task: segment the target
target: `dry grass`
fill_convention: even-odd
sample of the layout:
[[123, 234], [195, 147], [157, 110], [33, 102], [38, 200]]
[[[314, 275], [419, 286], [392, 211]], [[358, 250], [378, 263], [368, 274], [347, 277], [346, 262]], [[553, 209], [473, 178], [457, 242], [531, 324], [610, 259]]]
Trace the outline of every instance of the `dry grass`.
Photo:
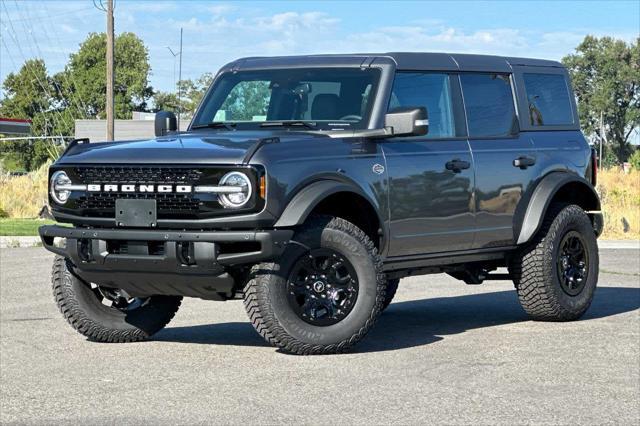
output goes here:
[[43, 206], [47, 203], [47, 180], [49, 164], [43, 164], [38, 170], [23, 176], [17, 176], [13, 177], [5, 176], [0, 176], [0, 217], [4, 216], [12, 218], [35, 218], [38, 214]]
[[[618, 169], [599, 170], [597, 189], [602, 199], [602, 208], [605, 220], [604, 239], [640, 239], [640, 171], [634, 170], [627, 174]], [[12, 177], [0, 177], [0, 216], [6, 216], [12, 218], [35, 218], [42, 207], [47, 201], [47, 171], [48, 165], [43, 165], [40, 169], [26, 176]]]
[[605, 224], [602, 238], [609, 239], [640, 239], [640, 171], [636, 170], [626, 173], [619, 169], [599, 170], [597, 189], [601, 199]]

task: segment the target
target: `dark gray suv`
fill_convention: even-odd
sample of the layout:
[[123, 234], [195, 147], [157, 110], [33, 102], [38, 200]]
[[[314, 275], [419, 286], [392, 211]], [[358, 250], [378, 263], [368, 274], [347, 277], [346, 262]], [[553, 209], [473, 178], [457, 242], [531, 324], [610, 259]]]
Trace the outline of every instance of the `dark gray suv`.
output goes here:
[[[603, 228], [599, 200], [595, 191], [596, 159], [580, 130], [576, 107], [567, 72], [560, 63], [544, 60], [436, 53], [387, 53], [239, 59], [221, 68], [186, 132], [176, 132], [174, 114], [163, 112], [156, 114], [156, 139], [99, 143], [77, 139], [50, 169], [50, 202], [55, 218], [72, 226], [42, 226], [39, 231], [46, 248], [57, 254], [52, 274], [55, 299], [70, 325], [93, 341], [124, 342], [146, 339], [163, 328], [175, 314], [184, 296], [215, 300], [243, 298], [251, 323], [267, 341], [286, 351], [303, 354], [343, 352], [362, 339], [392, 299], [402, 277], [443, 272], [472, 285], [487, 279], [513, 279], [522, 306], [534, 320], [561, 321], [578, 319], [591, 304], [598, 277], [597, 237]], [[506, 266], [508, 273], [493, 272]]]

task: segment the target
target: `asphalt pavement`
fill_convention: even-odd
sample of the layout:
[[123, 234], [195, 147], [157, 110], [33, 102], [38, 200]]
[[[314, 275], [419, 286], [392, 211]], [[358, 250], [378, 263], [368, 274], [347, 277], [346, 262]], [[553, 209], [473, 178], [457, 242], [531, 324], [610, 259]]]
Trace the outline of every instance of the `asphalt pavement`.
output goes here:
[[304, 357], [284, 354], [265, 344], [248, 323], [241, 301], [213, 302], [187, 298], [172, 323], [149, 342], [126, 344], [100, 344], [87, 341], [65, 322], [52, 300], [49, 279], [52, 255], [41, 248], [0, 249], [0, 423], [77, 424], [223, 424], [292, 423], [315, 424], [568, 424], [640, 424], [640, 249], [601, 249], [601, 276], [593, 305], [582, 320], [569, 323], [542, 323], [529, 321], [519, 305], [511, 282], [496, 281], [470, 287], [443, 274], [402, 279], [396, 299], [362, 343], [351, 354]]

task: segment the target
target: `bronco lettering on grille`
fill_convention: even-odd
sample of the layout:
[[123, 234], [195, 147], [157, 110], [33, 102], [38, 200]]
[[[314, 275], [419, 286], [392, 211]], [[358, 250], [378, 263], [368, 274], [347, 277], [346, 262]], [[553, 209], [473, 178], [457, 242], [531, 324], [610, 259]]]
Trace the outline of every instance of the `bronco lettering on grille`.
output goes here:
[[128, 192], [151, 193], [192, 193], [193, 189], [191, 185], [153, 185], [145, 184], [141, 185], [125, 184], [120, 185], [118, 184], [107, 184], [103, 185], [99, 184], [88, 184], [86, 189], [90, 192]]

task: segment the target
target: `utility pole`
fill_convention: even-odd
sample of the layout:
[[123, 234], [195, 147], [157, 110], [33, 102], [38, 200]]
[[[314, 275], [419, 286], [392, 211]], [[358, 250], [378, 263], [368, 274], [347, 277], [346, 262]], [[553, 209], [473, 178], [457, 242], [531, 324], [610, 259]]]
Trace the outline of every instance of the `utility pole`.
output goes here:
[[181, 26], [180, 35], [179, 65], [178, 88], [178, 103], [177, 126], [177, 130], [179, 133], [180, 129], [181, 109], [181, 87], [180, 83], [181, 79], [182, 61], [183, 43], [183, 29]]
[[107, 18], [107, 32], [106, 36], [107, 40], [106, 59], [106, 105], [107, 125], [106, 138], [109, 142], [114, 140], [114, 65], [114, 28], [113, 5], [113, 0], [107, 0], [107, 8], [106, 12]]

